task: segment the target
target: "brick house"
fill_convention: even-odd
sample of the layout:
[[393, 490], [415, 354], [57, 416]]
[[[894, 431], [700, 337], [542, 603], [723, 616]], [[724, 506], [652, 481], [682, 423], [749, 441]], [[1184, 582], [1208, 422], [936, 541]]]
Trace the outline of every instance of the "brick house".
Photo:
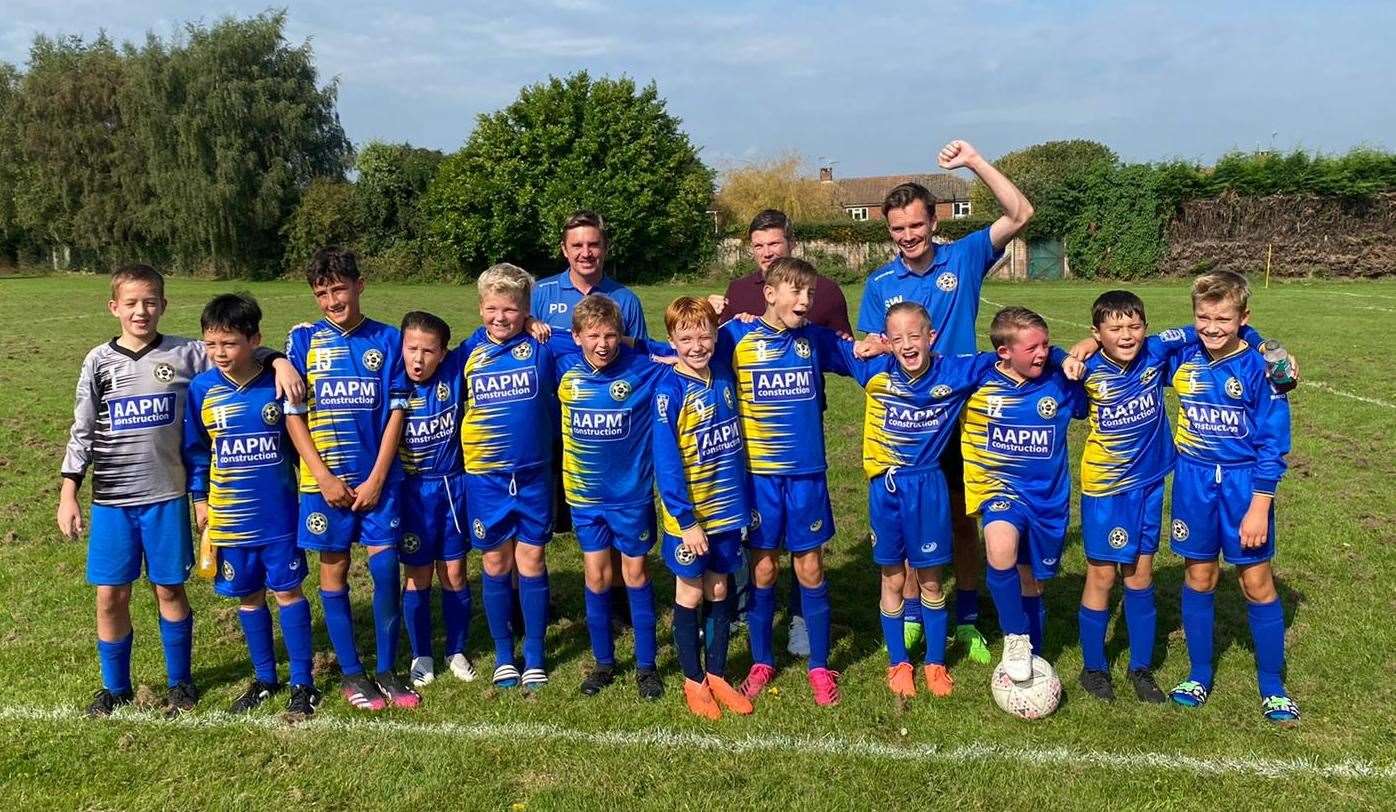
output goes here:
[[859, 177], [835, 180], [832, 167], [820, 168], [820, 182], [834, 184], [836, 201], [853, 220], [882, 220], [881, 205], [887, 193], [902, 183], [916, 182], [926, 187], [937, 200], [935, 216], [939, 220], [958, 219], [970, 216], [971, 208], [968, 182], [952, 174], [946, 173]]

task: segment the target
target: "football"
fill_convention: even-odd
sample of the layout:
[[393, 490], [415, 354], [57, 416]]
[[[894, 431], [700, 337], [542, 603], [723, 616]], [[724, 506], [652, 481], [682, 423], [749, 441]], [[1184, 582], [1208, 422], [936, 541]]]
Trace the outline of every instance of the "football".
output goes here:
[[1008, 676], [1001, 663], [996, 667], [991, 677], [990, 686], [993, 697], [998, 706], [1007, 713], [1026, 720], [1040, 719], [1053, 713], [1059, 705], [1062, 693], [1061, 681], [1051, 664], [1042, 658], [1035, 655], [1032, 659], [1032, 673], [1029, 679], [1017, 683]]

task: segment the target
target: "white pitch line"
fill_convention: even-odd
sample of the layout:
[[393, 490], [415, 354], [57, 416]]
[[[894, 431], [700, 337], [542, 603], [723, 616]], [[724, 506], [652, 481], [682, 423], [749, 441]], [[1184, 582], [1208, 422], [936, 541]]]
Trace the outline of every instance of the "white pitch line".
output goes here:
[[1396, 296], [1388, 296], [1370, 293], [1364, 294], [1353, 293], [1341, 291], [1328, 291], [1317, 289], [1301, 289], [1307, 292], [1311, 292], [1323, 294], [1329, 294], [1345, 296], [1357, 298], [1372, 298], [1396, 301]]
[[399, 736], [407, 738], [433, 737], [459, 741], [544, 741], [597, 746], [684, 751], [699, 750], [723, 753], [783, 752], [803, 755], [928, 763], [980, 763], [988, 761], [1040, 767], [1094, 767], [1127, 771], [1153, 770], [1205, 775], [1236, 775], [1271, 778], [1309, 778], [1396, 781], [1396, 763], [1379, 763], [1350, 759], [1330, 763], [1313, 758], [1277, 759], [1245, 757], [1206, 758], [1179, 753], [1140, 751], [1104, 751], [1065, 747], [1008, 746], [981, 741], [947, 746], [889, 744], [866, 738], [812, 737], [772, 734], [729, 737], [670, 729], [588, 731], [535, 723], [423, 723], [383, 719], [367, 720], [320, 717], [293, 725], [275, 716], [235, 716], [219, 711], [180, 715], [172, 719], [151, 711], [120, 710], [109, 722], [88, 721], [77, 708], [0, 707], [0, 721], [95, 724], [125, 723], [180, 729], [237, 728], [292, 731], [299, 733], [329, 732], [356, 735]]
[[[1301, 387], [1312, 387], [1326, 393], [1368, 404], [1390, 409], [1396, 409], [1396, 404], [1378, 399], [1341, 390], [1321, 381], [1315, 381], [1305, 378], [1301, 382]], [[1090, 325], [1044, 315], [1042, 317], [1051, 322], [1057, 322], [1083, 328], [1090, 329]], [[981, 301], [996, 307], [1001, 307], [1005, 305], [981, 297]]]

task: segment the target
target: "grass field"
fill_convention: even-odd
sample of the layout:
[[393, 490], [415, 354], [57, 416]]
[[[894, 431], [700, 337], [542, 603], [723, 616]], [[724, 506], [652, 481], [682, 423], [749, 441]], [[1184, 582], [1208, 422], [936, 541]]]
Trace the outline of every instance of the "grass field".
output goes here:
[[[895, 707], [886, 690], [877, 624], [876, 577], [866, 545], [866, 496], [859, 466], [861, 395], [848, 381], [831, 379], [828, 421], [830, 476], [839, 531], [828, 559], [836, 629], [832, 666], [843, 673], [844, 701], [835, 709], [815, 711], [800, 667], [785, 667], [753, 717], [705, 724], [685, 712], [663, 611], [660, 664], [669, 693], [659, 704], [640, 704], [628, 673], [603, 695], [585, 702], [575, 691], [588, 662], [579, 556], [571, 536], [558, 536], [549, 552], [553, 589], [565, 619], [548, 631], [553, 683], [534, 700], [444, 678], [428, 688], [421, 710], [365, 716], [342, 703], [333, 673], [321, 676], [327, 703], [313, 722], [289, 727], [271, 710], [242, 721], [222, 714], [249, 672], [232, 602], [216, 600], [207, 582], [190, 583], [196, 623], [195, 677], [206, 693], [196, 713], [168, 723], [151, 711], [131, 711], [105, 722], [79, 716], [97, 682], [91, 590], [83, 581], [84, 546], [62, 540], [53, 523], [60, 456], [70, 419], [73, 382], [86, 350], [113, 335], [104, 279], [75, 277], [0, 280], [0, 748], [0, 808], [270, 807], [553, 808], [650, 807], [973, 808], [1080, 807], [1389, 808], [1396, 789], [1396, 589], [1396, 379], [1386, 361], [1396, 318], [1396, 283], [1292, 283], [1256, 292], [1253, 321], [1262, 332], [1281, 338], [1302, 361], [1305, 383], [1292, 398], [1294, 450], [1278, 504], [1280, 542], [1276, 570], [1288, 624], [1289, 687], [1305, 713], [1297, 729], [1270, 726], [1259, 716], [1244, 605], [1232, 579], [1219, 590], [1218, 681], [1209, 706], [1195, 712], [1136, 704], [1123, 681], [1125, 638], [1117, 610], [1109, 641], [1121, 698], [1109, 706], [1084, 695], [1074, 680], [1081, 667], [1075, 620], [1084, 568], [1075, 527], [1062, 576], [1050, 584], [1047, 653], [1065, 679], [1067, 701], [1053, 718], [1030, 725], [994, 708], [987, 690], [989, 667], [951, 659], [958, 686], [953, 698]], [[981, 311], [981, 331], [998, 304], [1026, 304], [1047, 315], [1061, 344], [1083, 337], [1098, 283], [989, 284]], [[444, 314], [462, 335], [476, 323], [473, 293], [456, 288], [370, 285], [365, 310], [388, 322], [419, 306]], [[1167, 688], [1187, 672], [1177, 606], [1181, 562], [1166, 552], [1159, 557], [1159, 681]], [[278, 344], [288, 324], [318, 315], [303, 284], [276, 282], [249, 286], [265, 308], [267, 341]], [[163, 675], [152, 597], [147, 590], [135, 598], [135, 681], [161, 690]], [[173, 281], [164, 332], [195, 336], [201, 303], [230, 284]], [[1173, 282], [1137, 285], [1158, 329], [1189, 320], [1186, 286]], [[356, 606], [362, 651], [371, 648], [367, 578], [356, 561]], [[487, 676], [493, 659], [483, 618], [476, 616], [470, 653]], [[655, 332], [662, 307], [680, 288], [640, 288]], [[745, 636], [734, 637], [732, 672], [746, 670]], [[661, 607], [672, 582], [656, 563]], [[628, 637], [618, 645], [622, 667], [629, 663]], [[323, 629], [317, 625], [317, 650], [329, 650]]]

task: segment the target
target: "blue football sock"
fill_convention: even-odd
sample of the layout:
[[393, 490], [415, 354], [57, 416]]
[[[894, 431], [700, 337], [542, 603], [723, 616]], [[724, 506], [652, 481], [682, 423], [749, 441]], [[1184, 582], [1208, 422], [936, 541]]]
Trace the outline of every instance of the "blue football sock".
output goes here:
[[171, 621], [160, 615], [159, 624], [167, 672], [167, 683], [171, 687], [180, 682], [192, 682], [191, 670], [193, 626], [193, 614], [192, 610], [183, 620]]
[[445, 634], [445, 655], [449, 657], [454, 654], [463, 653], [467, 645], [473, 607], [473, 598], [469, 586], [458, 591], [445, 589], [441, 590], [442, 617]]
[[902, 605], [890, 613], [886, 610], [880, 610], [880, 618], [882, 630], [888, 653], [889, 664], [893, 666], [903, 663], [909, 663], [909, 656], [906, 649], [904, 635], [904, 614]]
[[308, 601], [302, 598], [293, 603], [279, 607], [279, 618], [290, 667], [290, 684], [295, 685], [313, 685], [313, 651], [311, 614]]
[[1197, 592], [1185, 584], [1182, 589], [1181, 608], [1182, 622], [1190, 664], [1189, 679], [1211, 688], [1213, 680], [1213, 639], [1215, 615], [1215, 594], [1211, 592]]
[[804, 615], [809, 637], [810, 651], [808, 666], [811, 670], [817, 668], [827, 668], [831, 636], [831, 610], [826, 581], [813, 588], [801, 586]]
[[342, 590], [320, 590], [326, 628], [343, 676], [354, 676], [360, 674], [364, 671], [357, 652], [353, 629], [348, 587]]
[[1093, 609], [1081, 604], [1078, 611], [1079, 636], [1082, 652], [1084, 668], [1088, 671], [1104, 672], [1108, 670], [1105, 648], [1105, 641], [1109, 617], [1109, 611]]
[[938, 604], [931, 604], [922, 599], [921, 610], [924, 626], [925, 653], [924, 663], [944, 665], [949, 618], [949, 614], [943, 594]]
[[277, 673], [271, 613], [267, 605], [263, 604], [252, 611], [239, 608], [238, 618], [244, 634], [254, 672], [256, 679], [268, 685], [277, 684]]
[[1140, 589], [1133, 589], [1126, 586], [1123, 595], [1123, 610], [1126, 623], [1131, 655], [1129, 669], [1134, 670], [1151, 668], [1156, 634], [1157, 617], [1154, 586], [1150, 586]]
[[672, 632], [676, 651], [680, 666], [685, 677], [696, 682], [702, 682], [704, 675], [699, 650], [698, 609], [681, 606], [676, 603], [673, 608]]
[[979, 616], [979, 594], [977, 589], [957, 589], [955, 593], [955, 609], [956, 625], [975, 624]]
[[756, 663], [774, 666], [774, 650], [773, 635], [775, 604], [775, 587], [753, 587], [751, 605], [748, 612], [748, 630], [752, 661]]
[[586, 614], [586, 623], [593, 655], [598, 666], [609, 667], [614, 665], [614, 643], [611, 626], [611, 591], [593, 592], [590, 588], [584, 587], [584, 594]]
[[401, 627], [402, 612], [400, 600], [400, 572], [398, 555], [395, 548], [387, 548], [369, 556], [368, 565], [373, 585], [373, 607], [376, 647], [377, 672], [393, 671], [396, 663]]
[[514, 663], [514, 638], [512, 624], [514, 604], [514, 591], [512, 585], [512, 571], [496, 576], [485, 572], [482, 579], [482, 601], [490, 633], [494, 643], [496, 666]]
[[652, 585], [648, 583], [640, 587], [627, 588], [631, 616], [635, 639], [635, 659], [637, 668], [643, 670], [652, 670], [656, 668], [657, 652], [656, 612]]
[[710, 602], [710, 614], [707, 620], [705, 634], [705, 671], [719, 677], [725, 677], [732, 615], [732, 598], [721, 599]]
[[545, 659], [545, 637], [548, 613], [549, 593], [549, 581], [546, 569], [543, 574], [536, 576], [519, 575], [519, 589], [520, 601], [524, 617], [524, 644], [523, 649], [525, 668], [543, 668]]
[[105, 641], [98, 638], [97, 645], [103, 687], [115, 694], [119, 694], [131, 691], [131, 675], [130, 666], [133, 643], [133, 631], [118, 641]]
[[804, 616], [803, 603], [803, 596], [802, 589], [797, 578], [792, 577], [788, 594], [788, 613], [791, 618]]
[[1032, 654], [1041, 655], [1045, 635], [1046, 613], [1045, 605], [1041, 596], [1022, 596], [1023, 608], [1029, 623], [1029, 634], [1032, 645]]
[[986, 583], [997, 612], [1000, 628], [1003, 634], [1028, 634], [1030, 629], [1028, 616], [1024, 610], [1024, 604], [1019, 577], [1016, 567], [1005, 569], [999, 569], [989, 566], [986, 575]]
[[923, 620], [921, 613], [921, 604], [918, 598], [909, 600], [904, 598], [904, 610], [903, 614], [905, 623], [921, 625]]
[[404, 589], [402, 593], [403, 614], [405, 617], [410, 650], [413, 657], [432, 657], [432, 623], [430, 599], [430, 589], [422, 590]]
[[1279, 695], [1287, 695], [1283, 682], [1285, 664], [1283, 607], [1279, 599], [1261, 604], [1248, 603], [1248, 619], [1253, 641], [1257, 671], [1258, 688], [1262, 698]]

